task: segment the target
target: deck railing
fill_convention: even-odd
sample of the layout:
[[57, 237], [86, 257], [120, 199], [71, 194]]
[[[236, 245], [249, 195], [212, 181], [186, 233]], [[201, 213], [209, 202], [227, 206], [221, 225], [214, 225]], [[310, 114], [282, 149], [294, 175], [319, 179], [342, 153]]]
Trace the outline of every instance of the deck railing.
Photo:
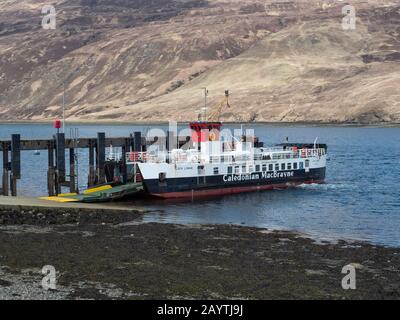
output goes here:
[[[238, 155], [222, 153], [221, 155], [204, 155], [200, 152], [196, 153], [177, 152], [161, 152], [157, 154], [142, 152], [128, 152], [126, 155], [126, 162], [129, 163], [141, 162], [148, 163], [164, 163], [168, 160], [172, 163], [232, 163], [256, 161], [269, 160], [301, 159], [320, 157], [326, 154], [325, 149], [319, 148], [315, 149], [303, 149], [284, 151], [272, 151], [265, 153], [250, 154]], [[121, 160], [121, 154], [115, 153], [108, 156], [109, 159], [113, 159], [118, 161]]]

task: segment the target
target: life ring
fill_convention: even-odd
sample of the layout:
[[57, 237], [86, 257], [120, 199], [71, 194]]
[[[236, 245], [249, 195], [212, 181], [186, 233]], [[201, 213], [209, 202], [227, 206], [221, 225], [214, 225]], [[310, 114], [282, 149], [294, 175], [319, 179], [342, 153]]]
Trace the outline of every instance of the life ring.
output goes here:
[[212, 132], [209, 134], [209, 141], [215, 141], [217, 138], [216, 134]]

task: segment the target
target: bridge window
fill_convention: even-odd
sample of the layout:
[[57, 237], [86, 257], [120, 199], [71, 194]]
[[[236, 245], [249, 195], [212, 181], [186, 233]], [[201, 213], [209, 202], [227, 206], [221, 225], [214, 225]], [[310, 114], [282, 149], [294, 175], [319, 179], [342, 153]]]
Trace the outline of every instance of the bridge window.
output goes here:
[[297, 170], [298, 166], [298, 163], [297, 162], [293, 164], [293, 169], [296, 170]]
[[214, 167], [214, 175], [218, 175], [219, 173], [219, 168], [218, 167]]
[[311, 161], [307, 160], [305, 162], [305, 167], [308, 168], [309, 168], [310, 164], [310, 162]]
[[228, 174], [232, 174], [233, 173], [233, 169], [230, 165], [228, 168]]
[[279, 171], [279, 164], [275, 164], [275, 171]]
[[287, 169], [290, 170], [292, 169], [292, 164], [290, 163], [287, 164]]
[[237, 166], [235, 168], [235, 173], [236, 175], [240, 174], [240, 168], [241, 167]]
[[255, 171], [257, 172], [260, 172], [260, 165], [256, 165], [255, 169], [256, 167]]
[[281, 166], [281, 170], [283, 170], [281, 171], [286, 170], [286, 166], [285, 163], [282, 163]]
[[242, 173], [246, 173], [246, 165], [243, 165], [242, 168]]
[[303, 162], [300, 162], [299, 165], [299, 169], [302, 169], [300, 170], [304, 169], [304, 165]]
[[265, 172], [267, 171], [267, 166], [268, 165], [264, 164], [262, 166], [262, 171]]
[[269, 170], [268, 168], [269, 171], [273, 171], [273, 164], [269, 164]]

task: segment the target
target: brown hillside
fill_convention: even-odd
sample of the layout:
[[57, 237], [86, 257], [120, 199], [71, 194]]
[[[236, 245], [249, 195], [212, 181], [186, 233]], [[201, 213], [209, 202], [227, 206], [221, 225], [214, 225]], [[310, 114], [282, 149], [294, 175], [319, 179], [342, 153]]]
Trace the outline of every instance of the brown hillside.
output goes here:
[[50, 120], [61, 115], [62, 83], [66, 79], [67, 116], [72, 120], [102, 120], [115, 119], [140, 121], [192, 120], [203, 103], [202, 87], [210, 88], [210, 107], [221, 98], [225, 89], [230, 89], [232, 96], [232, 109], [224, 112], [222, 119], [232, 121], [298, 121], [388, 123], [400, 122], [400, 103], [398, 86], [400, 74], [400, 3], [379, 1], [375, 2], [360, 1], [352, 2], [357, 8], [357, 30], [344, 32], [341, 27], [341, 5], [336, 1], [313, 1], [263, 2], [259, 1], [181, 0], [86, 0], [53, 1], [57, 9], [57, 30], [41, 30], [41, 1], [7, 1], [0, 3], [0, 120]]

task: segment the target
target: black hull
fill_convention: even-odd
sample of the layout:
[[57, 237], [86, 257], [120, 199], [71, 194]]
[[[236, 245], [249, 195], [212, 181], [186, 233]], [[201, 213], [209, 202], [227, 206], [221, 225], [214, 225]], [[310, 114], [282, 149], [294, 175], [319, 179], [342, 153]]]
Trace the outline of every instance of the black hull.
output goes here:
[[325, 168], [311, 169], [308, 173], [304, 170], [287, 171], [279, 172], [256, 173], [244, 175], [220, 175], [196, 177], [184, 178], [168, 178], [163, 181], [156, 179], [143, 181], [145, 189], [147, 193], [158, 197], [167, 198], [177, 198], [199, 196], [205, 196], [231, 194], [278, 188], [285, 188], [298, 185], [305, 183], [322, 183], [325, 178], [326, 167]]

